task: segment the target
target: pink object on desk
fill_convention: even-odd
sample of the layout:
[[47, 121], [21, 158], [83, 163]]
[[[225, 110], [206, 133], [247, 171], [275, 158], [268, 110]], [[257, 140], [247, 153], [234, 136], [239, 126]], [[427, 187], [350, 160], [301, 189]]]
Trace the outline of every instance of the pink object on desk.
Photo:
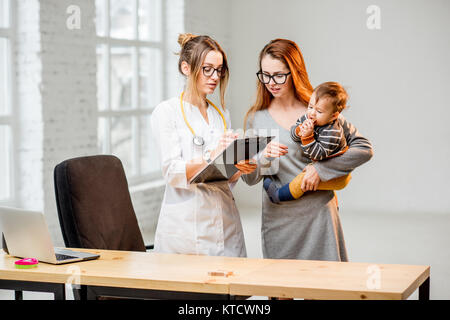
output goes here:
[[17, 265], [26, 266], [34, 265], [38, 264], [38, 260], [34, 258], [27, 258], [23, 259], [15, 261], [16, 266]]

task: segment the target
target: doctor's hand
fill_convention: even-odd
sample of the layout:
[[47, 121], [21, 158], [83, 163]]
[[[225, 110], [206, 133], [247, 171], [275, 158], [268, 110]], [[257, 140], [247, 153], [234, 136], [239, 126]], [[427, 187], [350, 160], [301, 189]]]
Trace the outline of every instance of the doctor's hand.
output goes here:
[[242, 160], [238, 162], [235, 166], [242, 174], [249, 174], [256, 170], [257, 166], [257, 164], [255, 160], [253, 159], [249, 159], [247, 160]]
[[219, 154], [228, 147], [229, 143], [230, 144], [239, 137], [239, 133], [235, 133], [230, 130], [224, 133], [223, 133], [215, 150], [214, 149], [211, 156], [212, 158]]
[[288, 148], [287, 146], [275, 141], [271, 141], [265, 148], [263, 153], [266, 158], [276, 158], [282, 156], [283, 156], [288, 153]]

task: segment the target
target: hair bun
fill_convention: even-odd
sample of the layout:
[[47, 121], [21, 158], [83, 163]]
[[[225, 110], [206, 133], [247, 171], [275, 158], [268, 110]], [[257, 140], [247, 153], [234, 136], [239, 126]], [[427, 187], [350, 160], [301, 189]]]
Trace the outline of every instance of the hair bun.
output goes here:
[[197, 37], [196, 35], [189, 33], [182, 33], [184, 34], [180, 34], [178, 38], [178, 43], [179, 43], [181, 47], [185, 47], [183, 46], [189, 41]]

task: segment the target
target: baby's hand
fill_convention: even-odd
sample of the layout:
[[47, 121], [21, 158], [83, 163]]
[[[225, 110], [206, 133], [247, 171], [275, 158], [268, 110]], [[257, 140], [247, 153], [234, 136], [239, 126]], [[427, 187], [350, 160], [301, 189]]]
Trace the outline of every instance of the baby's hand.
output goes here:
[[308, 119], [304, 121], [300, 128], [300, 130], [301, 136], [306, 137], [311, 135], [312, 133], [313, 135], [314, 127], [314, 122], [310, 119]]

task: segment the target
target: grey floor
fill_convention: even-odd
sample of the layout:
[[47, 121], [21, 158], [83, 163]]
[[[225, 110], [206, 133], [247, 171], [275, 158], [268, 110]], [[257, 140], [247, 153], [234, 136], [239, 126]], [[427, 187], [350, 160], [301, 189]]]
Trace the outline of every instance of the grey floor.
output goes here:
[[[450, 216], [432, 214], [422, 215], [360, 213], [356, 212], [342, 212], [340, 217], [343, 226], [349, 259], [353, 262], [365, 262], [385, 264], [404, 264], [431, 265], [431, 282], [430, 299], [450, 299], [450, 258], [450, 251], [445, 248], [450, 242]], [[254, 258], [261, 258], [260, 229], [260, 210], [253, 208], [248, 209], [240, 208], [247, 246], [248, 256]], [[24, 299], [53, 299], [51, 294], [43, 293], [25, 292]], [[14, 295], [12, 291], [0, 290], [0, 299], [13, 299]], [[66, 290], [67, 299], [72, 299], [73, 297], [70, 291]], [[418, 299], [416, 291], [409, 299]], [[263, 299], [266, 297], [252, 297], [256, 299]]]

